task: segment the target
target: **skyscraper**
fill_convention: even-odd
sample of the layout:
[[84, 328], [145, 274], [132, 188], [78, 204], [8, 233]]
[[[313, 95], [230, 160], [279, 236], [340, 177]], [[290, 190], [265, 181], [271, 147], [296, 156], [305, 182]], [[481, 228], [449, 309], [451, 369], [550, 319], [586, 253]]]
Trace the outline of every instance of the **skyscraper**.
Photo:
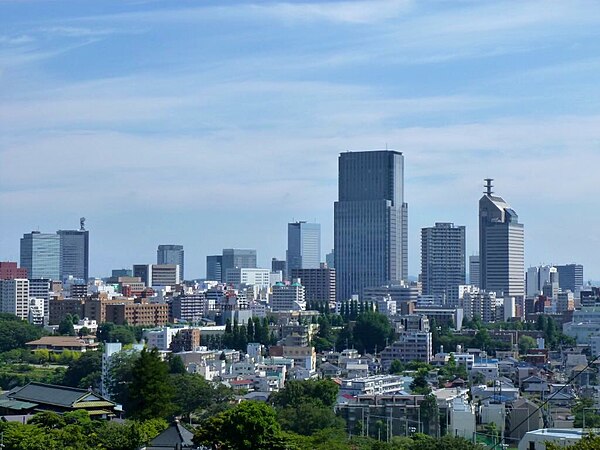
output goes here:
[[379, 286], [408, 278], [408, 246], [407, 242], [408, 206], [404, 201], [404, 187], [403, 183], [404, 161], [402, 153], [396, 151], [386, 150], [384, 151], [367, 151], [342, 153], [339, 158], [338, 200], [334, 206], [334, 242], [337, 300], [346, 300], [353, 294], [360, 294], [363, 288]]
[[222, 255], [208, 255], [206, 258], [206, 279], [212, 281], [222, 281], [224, 274], [222, 270]]
[[458, 285], [465, 285], [466, 277], [466, 258], [465, 226], [456, 226], [452, 223], [436, 223], [434, 227], [429, 227], [421, 229], [421, 271], [423, 295], [427, 295], [439, 297], [446, 303], [451, 303], [455, 305], [458, 301]]
[[174, 245], [171, 244], [167, 245], [159, 245], [157, 251], [157, 264], [161, 265], [168, 264], [174, 264], [179, 265], [179, 272], [180, 280], [184, 280], [184, 250], [182, 245]]
[[225, 281], [226, 274], [228, 269], [241, 268], [257, 268], [257, 254], [255, 249], [223, 249], [222, 253], [221, 268], [221, 281]]
[[500, 197], [492, 195], [492, 179], [486, 179], [486, 190], [479, 202], [479, 236], [480, 258], [480, 280], [481, 288], [489, 292], [493, 291], [499, 295], [524, 297], [525, 293], [524, 276], [524, 229], [523, 224], [519, 223], [517, 213]]
[[558, 282], [561, 290], [570, 290], [575, 293], [576, 292], [583, 287], [583, 266], [578, 264], [568, 264], [566, 265], [562, 265], [556, 266], [558, 273]]
[[24, 234], [20, 241], [20, 266], [26, 268], [29, 278], [48, 278], [56, 281], [60, 281], [60, 236], [56, 234], [48, 234], [37, 231], [33, 231], [30, 233]]
[[81, 225], [79, 230], [60, 230], [56, 232], [60, 239], [60, 277], [61, 281], [71, 276], [74, 278], [87, 280], [89, 276], [89, 231], [85, 230], [85, 218], [82, 218], [80, 222]]
[[480, 288], [480, 259], [479, 255], [471, 255], [469, 258], [469, 284]]
[[308, 223], [303, 221], [288, 223], [288, 246], [286, 255], [287, 263], [287, 273], [291, 273], [293, 269], [316, 269], [320, 267], [321, 245], [321, 231], [320, 224], [314, 223]]

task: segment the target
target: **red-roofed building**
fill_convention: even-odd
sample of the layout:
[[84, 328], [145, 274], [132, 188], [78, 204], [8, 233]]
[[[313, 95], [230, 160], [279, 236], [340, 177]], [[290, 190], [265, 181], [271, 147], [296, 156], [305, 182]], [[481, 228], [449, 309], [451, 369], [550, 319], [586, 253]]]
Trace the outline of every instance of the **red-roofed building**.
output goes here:
[[0, 262], [0, 280], [24, 279], [28, 279], [28, 273], [26, 268], [18, 268], [17, 263], [15, 262], [10, 262]]

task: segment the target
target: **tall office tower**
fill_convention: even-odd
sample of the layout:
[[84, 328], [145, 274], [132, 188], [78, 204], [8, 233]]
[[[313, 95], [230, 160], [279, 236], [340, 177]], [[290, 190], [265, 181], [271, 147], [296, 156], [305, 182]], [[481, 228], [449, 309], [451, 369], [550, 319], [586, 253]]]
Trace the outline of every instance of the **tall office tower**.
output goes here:
[[436, 223], [434, 227], [429, 227], [421, 229], [421, 264], [422, 294], [442, 298], [445, 303], [455, 305], [458, 301], [458, 286], [466, 284], [466, 270], [465, 255], [466, 251], [465, 226], [456, 226], [452, 223]]
[[517, 296], [521, 297], [525, 296], [524, 275], [524, 229], [523, 224], [519, 223], [517, 213], [500, 197], [492, 195], [492, 179], [486, 179], [486, 190], [479, 202], [479, 235], [481, 288], [489, 292], [502, 293], [506, 296]]
[[228, 269], [241, 268], [257, 268], [257, 254], [255, 249], [223, 249], [222, 253], [221, 274], [221, 281], [225, 281], [226, 274]]
[[478, 287], [480, 286], [480, 259], [479, 255], [471, 255], [469, 258], [469, 284]]
[[287, 262], [284, 260], [280, 260], [274, 257], [273, 256], [271, 263], [271, 271], [274, 272], [281, 272], [282, 276], [282, 281], [287, 279], [287, 269], [286, 271]]
[[159, 245], [157, 252], [157, 264], [161, 265], [166, 264], [175, 264], [179, 265], [179, 271], [180, 279], [184, 281], [184, 250], [182, 245]]
[[25, 279], [13, 279], [9, 280], [0, 280], [0, 311], [6, 313], [14, 314], [21, 319], [28, 320], [29, 312], [29, 280]]
[[287, 273], [291, 273], [293, 269], [318, 269], [320, 265], [321, 247], [320, 224], [301, 221], [288, 224], [288, 246], [286, 255], [287, 265]]
[[578, 264], [569, 264], [567, 265], [562, 265], [556, 266], [558, 273], [558, 280], [560, 288], [564, 291], [566, 290], [570, 290], [575, 293], [583, 287], [583, 266]]
[[217, 281], [221, 282], [224, 274], [222, 270], [222, 255], [210, 255], [206, 257], [206, 279], [210, 281]]
[[60, 277], [61, 281], [71, 276], [71, 277], [87, 281], [89, 274], [89, 231], [85, 230], [85, 218], [80, 218], [80, 230], [61, 230], [57, 231], [60, 241]]
[[366, 287], [379, 286], [407, 279], [408, 273], [408, 204], [404, 202], [404, 161], [402, 153], [395, 151], [367, 151], [342, 153], [339, 158], [338, 200], [334, 205], [334, 243], [337, 299], [341, 301], [349, 299], [352, 294], [359, 294]]
[[56, 234], [48, 234], [37, 231], [33, 231], [30, 233], [24, 234], [20, 241], [20, 266], [27, 269], [28, 274], [30, 278], [48, 278], [52, 280], [60, 280], [60, 236]]
[[549, 284], [552, 285], [556, 285], [555, 289], [558, 290], [559, 285], [559, 281], [557, 269], [552, 266], [547, 265], [545, 266], [536, 266], [528, 268], [526, 274], [526, 296], [531, 298], [541, 294], [545, 285]]

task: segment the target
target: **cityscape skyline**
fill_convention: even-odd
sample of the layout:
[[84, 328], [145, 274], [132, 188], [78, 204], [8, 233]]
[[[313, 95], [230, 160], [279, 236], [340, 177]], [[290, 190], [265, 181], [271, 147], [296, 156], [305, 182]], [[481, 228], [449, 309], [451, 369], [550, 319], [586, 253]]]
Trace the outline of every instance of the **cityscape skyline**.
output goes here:
[[[420, 229], [441, 221], [466, 225], [468, 256], [477, 249], [477, 201], [482, 177], [493, 177], [527, 226], [525, 265], [583, 263], [587, 279], [600, 279], [600, 264], [590, 250], [600, 245], [600, 231], [588, 225], [599, 220], [595, 201], [594, 168], [600, 164], [597, 69], [600, 17], [591, 3], [497, 2], [420, 3], [407, 1], [391, 2], [220, 3], [103, 2], [102, 9], [90, 2], [53, 2], [53, 8], [31, 7], [35, 2], [5, 2], [0, 5], [0, 76], [4, 88], [0, 93], [0, 167], [7, 168], [0, 177], [0, 253], [8, 260], [19, 260], [18, 238], [33, 229], [51, 233], [82, 216], [90, 218], [90, 275], [108, 275], [112, 268], [154, 261], [156, 246], [166, 241], [184, 244], [189, 277], [203, 276], [206, 255], [216, 254], [223, 248], [257, 248], [260, 266], [269, 267], [271, 258], [285, 259], [286, 223], [300, 219], [322, 224], [322, 253], [333, 248], [333, 203], [337, 197], [336, 158], [342, 151], [391, 147], [404, 153], [406, 201], [412, 206], [409, 223], [409, 275], [419, 273]], [[161, 182], [141, 182], [149, 177], [160, 177]], [[509, 8], [511, 19], [501, 13]], [[90, 181], [89, 170], [98, 176]]]

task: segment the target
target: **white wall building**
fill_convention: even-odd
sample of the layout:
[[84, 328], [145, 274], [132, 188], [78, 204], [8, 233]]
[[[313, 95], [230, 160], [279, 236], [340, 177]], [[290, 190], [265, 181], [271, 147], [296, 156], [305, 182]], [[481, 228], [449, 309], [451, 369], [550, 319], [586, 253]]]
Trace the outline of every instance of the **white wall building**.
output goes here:
[[249, 285], [256, 286], [260, 289], [267, 288], [270, 286], [271, 278], [271, 273], [270, 269], [254, 268], [233, 268], [227, 270], [225, 281], [228, 285], [230, 284], [238, 288], [242, 285]]
[[582, 439], [583, 435], [583, 429], [560, 429], [554, 428], [552, 429], [543, 429], [527, 432], [520, 442], [517, 450], [546, 450], [546, 442], [551, 442], [561, 447], [565, 447], [573, 445]]
[[29, 279], [11, 279], [9, 280], [0, 280], [0, 312], [3, 312], [13, 314], [23, 320], [28, 320], [29, 316]]
[[304, 287], [298, 282], [296, 281], [291, 284], [276, 283], [272, 288], [272, 291], [270, 305], [272, 311], [290, 311], [288, 310], [302, 311], [306, 310], [305, 291]]
[[44, 307], [45, 302], [43, 298], [30, 298], [29, 303], [29, 307], [28, 320], [31, 324], [36, 325], [44, 325], [45, 312]]

